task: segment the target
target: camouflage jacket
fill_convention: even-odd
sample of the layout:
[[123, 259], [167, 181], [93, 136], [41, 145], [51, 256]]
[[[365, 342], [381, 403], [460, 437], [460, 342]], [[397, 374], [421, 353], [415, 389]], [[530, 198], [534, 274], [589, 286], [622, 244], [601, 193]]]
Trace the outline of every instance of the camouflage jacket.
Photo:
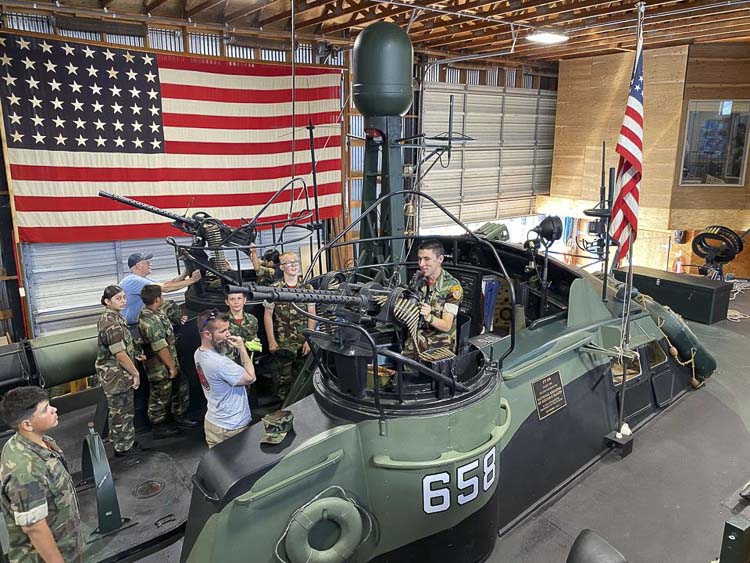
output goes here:
[[148, 371], [150, 379], [160, 375], [167, 379], [169, 371], [156, 354], [161, 350], [167, 347], [177, 369], [179, 369], [178, 355], [176, 348], [176, 342], [172, 324], [162, 308], [156, 312], [144, 306], [139, 313], [138, 326], [143, 348], [143, 352], [146, 356], [145, 364]]
[[444, 311], [453, 315], [455, 319], [449, 332], [439, 331], [431, 325], [425, 327], [420, 332], [426, 343], [427, 349], [445, 346], [455, 348], [456, 332], [456, 317], [458, 313], [458, 309], [463, 297], [463, 290], [459, 281], [443, 268], [441, 275], [431, 286], [425, 277], [420, 277], [412, 288], [420, 297], [422, 301], [430, 304], [432, 312], [435, 317], [441, 318]]
[[[244, 342], [248, 342], [256, 338], [258, 334], [258, 321], [256, 317], [249, 313], [243, 313], [242, 319], [238, 322], [231, 312], [229, 314], [229, 330], [232, 335], [241, 337]], [[218, 352], [237, 360], [239, 359], [239, 351], [227, 343], [223, 343], [218, 346]]]
[[[295, 352], [302, 347], [305, 341], [302, 330], [308, 327], [308, 319], [293, 307], [293, 303], [272, 303], [264, 300], [264, 307], [273, 311], [273, 323], [275, 336], [279, 349]], [[282, 278], [271, 285], [271, 287], [279, 287], [283, 288], [288, 287]], [[308, 284], [302, 284], [302, 279], [300, 275], [297, 286], [306, 289], [312, 289], [312, 286]], [[306, 304], [298, 304], [298, 306], [304, 309]]]
[[108, 308], [100, 317], [97, 323], [98, 341], [98, 348], [95, 366], [100, 383], [106, 394], [114, 394], [129, 391], [132, 387], [133, 380], [132, 375], [125, 370], [116, 359], [115, 354], [121, 351], [126, 351], [129, 357], [134, 361], [135, 353], [133, 339], [126, 322], [122, 315]]
[[271, 285], [275, 281], [276, 275], [276, 269], [265, 266], [260, 266], [256, 272], [256, 283], [259, 285]]
[[82, 561], [83, 542], [79, 509], [73, 482], [61, 450], [53, 439], [47, 436], [43, 438], [48, 447], [41, 447], [16, 432], [3, 447], [0, 459], [0, 481], [2, 485], [0, 501], [8, 530], [10, 551], [9, 558], [11, 562], [29, 563], [42, 561], [22, 527], [30, 525], [45, 519], [52, 533], [64, 561], [68, 563]]

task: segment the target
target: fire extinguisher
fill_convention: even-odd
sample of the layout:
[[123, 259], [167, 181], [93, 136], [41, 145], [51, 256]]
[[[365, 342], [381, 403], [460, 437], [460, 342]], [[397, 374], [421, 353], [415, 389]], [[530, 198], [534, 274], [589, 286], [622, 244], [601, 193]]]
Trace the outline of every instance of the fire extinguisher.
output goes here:
[[682, 255], [682, 251], [680, 250], [673, 261], [672, 266], [672, 271], [675, 273], [684, 273], [684, 260]]

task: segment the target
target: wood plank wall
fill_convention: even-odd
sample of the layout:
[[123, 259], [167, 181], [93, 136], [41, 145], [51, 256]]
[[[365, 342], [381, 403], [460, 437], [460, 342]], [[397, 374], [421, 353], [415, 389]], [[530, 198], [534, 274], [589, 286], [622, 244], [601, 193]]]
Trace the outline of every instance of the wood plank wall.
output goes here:
[[[690, 47], [686, 77], [679, 142], [682, 148], [688, 104], [688, 100], [750, 100], [750, 43], [739, 44], [716, 44], [694, 45]], [[750, 158], [746, 163], [745, 182], [743, 186], [725, 187], [718, 185], [687, 187], [679, 187], [681, 159], [681, 152], [674, 165], [669, 224], [670, 228], [688, 230], [694, 229], [701, 230], [711, 224], [720, 224], [741, 232], [750, 227]]]
[[[557, 111], [550, 196], [537, 198], [537, 210], [542, 213], [582, 217], [582, 210], [594, 206], [599, 197], [602, 140], [607, 142], [606, 167], [616, 167], [618, 158], [614, 151], [624, 112], [634, 57], [633, 52], [564, 61], [560, 62]], [[664, 268], [668, 259], [670, 205], [672, 201], [673, 179], [681, 127], [683, 91], [688, 60], [688, 46], [680, 46], [644, 51], [645, 113], [644, 142], [644, 179], [641, 186], [640, 227], [638, 241], [634, 248], [636, 264]]]

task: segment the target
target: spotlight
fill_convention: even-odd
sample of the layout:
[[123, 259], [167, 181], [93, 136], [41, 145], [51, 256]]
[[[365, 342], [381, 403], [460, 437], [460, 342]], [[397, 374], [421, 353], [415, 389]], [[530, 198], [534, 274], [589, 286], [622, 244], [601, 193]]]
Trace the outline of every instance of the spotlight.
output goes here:
[[562, 235], [563, 226], [560, 218], [556, 216], [546, 216], [539, 225], [531, 230], [536, 233], [537, 233], [539, 237], [550, 244], [555, 241], [560, 239]]
[[530, 41], [547, 45], [563, 43], [569, 40], [569, 38], [566, 34], [553, 31], [536, 29], [533, 33], [525, 37]]

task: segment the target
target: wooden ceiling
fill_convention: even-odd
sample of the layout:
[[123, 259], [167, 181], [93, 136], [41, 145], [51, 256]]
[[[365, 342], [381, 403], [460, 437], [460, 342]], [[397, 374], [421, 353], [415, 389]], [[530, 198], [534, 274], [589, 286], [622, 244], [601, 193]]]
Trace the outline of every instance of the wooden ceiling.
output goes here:
[[[337, 43], [351, 41], [362, 29], [377, 21], [393, 21], [407, 29], [417, 51], [442, 58], [475, 55], [525, 62], [547, 63], [555, 60], [633, 50], [635, 41], [636, 1], [626, 0], [605, 2], [598, 0], [440, 0], [244, 0], [59, 0], [61, 9], [73, 7], [92, 13], [103, 9], [126, 17], [176, 20], [189, 25], [220, 26], [230, 31], [253, 31], [278, 38], [290, 33], [293, 1], [295, 29], [298, 37], [317, 37]], [[654, 0], [647, 2], [644, 37], [645, 48], [703, 42], [728, 41], [750, 41], [750, 0]], [[569, 41], [556, 45], [540, 45], [529, 41], [525, 37], [538, 28], [562, 32], [569, 36]]]

